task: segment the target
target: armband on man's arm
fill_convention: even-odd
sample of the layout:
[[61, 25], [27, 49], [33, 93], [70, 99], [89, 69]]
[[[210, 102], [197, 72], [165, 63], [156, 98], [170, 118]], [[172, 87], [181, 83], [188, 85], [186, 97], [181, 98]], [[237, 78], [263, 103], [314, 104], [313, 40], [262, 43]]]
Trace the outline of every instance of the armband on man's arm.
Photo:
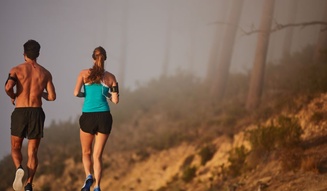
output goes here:
[[13, 80], [16, 84], [17, 81], [17, 78], [15, 77], [10, 76], [10, 72], [8, 75], [7, 81], [6, 79], [5, 86], [7, 84], [9, 80]]

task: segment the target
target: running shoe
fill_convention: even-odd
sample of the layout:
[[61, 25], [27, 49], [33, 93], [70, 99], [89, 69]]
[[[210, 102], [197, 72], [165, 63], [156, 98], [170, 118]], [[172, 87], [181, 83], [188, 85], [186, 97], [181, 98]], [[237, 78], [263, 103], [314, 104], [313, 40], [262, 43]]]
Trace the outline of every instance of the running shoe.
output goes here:
[[94, 191], [101, 191], [100, 187], [96, 187], [95, 189], [94, 187]]
[[81, 190], [82, 191], [90, 191], [90, 188], [93, 183], [93, 179], [92, 175], [88, 175], [86, 179], [85, 180], [84, 184]]
[[30, 184], [29, 182], [25, 187], [25, 191], [33, 191], [32, 186], [31, 182]]
[[17, 168], [14, 181], [13, 184], [13, 189], [16, 191], [20, 191], [23, 187], [23, 180], [22, 182], [24, 175], [24, 171], [22, 167], [21, 166]]

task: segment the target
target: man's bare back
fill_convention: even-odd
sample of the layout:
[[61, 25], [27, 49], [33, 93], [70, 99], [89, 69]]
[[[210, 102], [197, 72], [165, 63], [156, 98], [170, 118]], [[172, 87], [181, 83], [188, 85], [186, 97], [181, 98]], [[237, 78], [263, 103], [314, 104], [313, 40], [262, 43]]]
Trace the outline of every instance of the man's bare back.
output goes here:
[[[9, 80], [6, 85], [6, 91], [8, 95], [12, 98], [13, 88], [16, 84], [16, 104], [15, 102], [16, 107], [42, 107], [42, 102], [41, 98], [43, 97], [47, 100], [52, 101], [56, 98], [53, 82], [52, 84], [52, 76], [50, 72], [36, 62], [26, 58], [26, 62], [19, 65], [11, 69], [9, 76], [17, 79], [17, 83], [13, 80]], [[46, 89], [47, 93], [44, 92]]]

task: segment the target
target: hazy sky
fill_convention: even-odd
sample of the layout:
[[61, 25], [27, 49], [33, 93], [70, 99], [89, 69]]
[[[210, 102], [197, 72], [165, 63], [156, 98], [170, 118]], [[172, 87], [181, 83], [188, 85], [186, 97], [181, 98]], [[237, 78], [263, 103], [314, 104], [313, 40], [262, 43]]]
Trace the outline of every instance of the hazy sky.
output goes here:
[[[1, 60], [0, 81], [5, 82], [9, 71], [14, 66], [23, 62], [23, 44], [30, 39], [36, 39], [41, 45], [41, 51], [38, 62], [52, 72], [58, 99], [54, 102], [44, 102], [43, 106], [46, 114], [46, 126], [53, 120], [58, 121], [75, 120], [81, 112], [82, 99], [74, 98], [73, 93], [76, 78], [81, 69], [88, 68], [92, 65], [91, 55], [94, 48], [101, 45], [109, 52], [105, 68], [118, 76], [119, 65], [122, 60], [122, 43], [126, 41], [126, 74], [125, 85], [132, 89], [143, 83], [160, 75], [164, 58], [165, 45], [170, 43], [169, 56], [169, 72], [173, 73], [180, 69], [188, 69], [192, 66], [198, 77], [204, 77], [214, 34], [222, 28], [213, 23], [221, 20], [224, 16], [220, 15], [227, 9], [230, 1], [226, 3], [222, 0], [88, 0], [13, 0], [9, 1], [1, 0], [0, 5], [0, 56]], [[246, 71], [251, 68], [256, 40], [256, 35], [245, 36], [239, 31], [235, 46], [232, 63], [231, 70], [236, 71]], [[5, 154], [9, 154], [10, 148], [10, 115], [14, 108], [4, 91], [0, 91], [1, 123], [0, 146], [0, 158]], [[260, 19], [262, 0], [245, 0], [240, 27], [248, 31], [251, 25], [257, 26]], [[323, 0], [299, 0], [299, 11], [297, 21], [321, 20]], [[314, 43], [316, 39], [317, 27], [298, 29], [294, 39], [297, 44], [292, 46], [295, 52], [309, 43]], [[278, 6], [276, 19], [280, 19], [286, 16], [288, 10], [286, 6]], [[271, 36], [275, 39], [270, 45], [278, 48], [283, 31]], [[270, 52], [269, 58], [276, 60], [281, 53], [275, 50]], [[277, 5], [285, 4], [288, 0], [276, 0]], [[167, 27], [171, 28], [169, 38], [167, 36]], [[172, 20], [168, 25], [169, 16]], [[124, 16], [127, 22], [124, 26]], [[126, 39], [123, 38], [126, 33]]]

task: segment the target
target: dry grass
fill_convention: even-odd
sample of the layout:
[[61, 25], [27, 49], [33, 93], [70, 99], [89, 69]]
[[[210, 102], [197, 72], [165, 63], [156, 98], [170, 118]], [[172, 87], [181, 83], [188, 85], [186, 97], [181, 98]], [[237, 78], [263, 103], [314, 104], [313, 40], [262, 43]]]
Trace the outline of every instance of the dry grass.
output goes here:
[[300, 168], [302, 171], [306, 172], [310, 172], [319, 173], [318, 164], [319, 166], [319, 161], [316, 157], [312, 156], [306, 156], [308, 157], [303, 157], [301, 161]]

